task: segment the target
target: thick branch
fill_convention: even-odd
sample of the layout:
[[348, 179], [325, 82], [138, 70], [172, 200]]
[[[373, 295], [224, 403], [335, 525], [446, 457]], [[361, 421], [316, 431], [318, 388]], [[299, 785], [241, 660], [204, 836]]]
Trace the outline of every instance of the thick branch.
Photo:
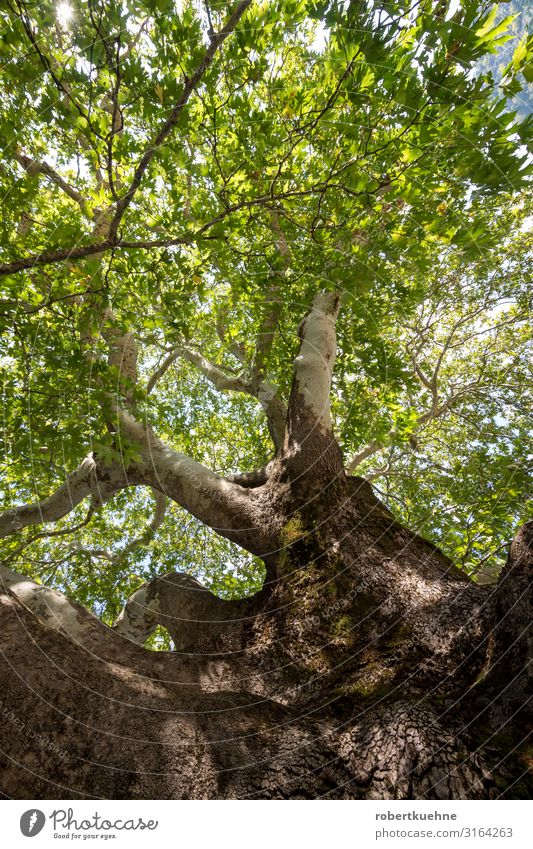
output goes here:
[[332, 375], [336, 352], [336, 339], [335, 324], [339, 309], [340, 299], [336, 292], [322, 292], [315, 296], [311, 309], [301, 324], [299, 332], [301, 340], [300, 350], [294, 362], [294, 375], [289, 406], [288, 429], [290, 442], [300, 443], [314, 431], [324, 434], [331, 434], [330, 392]]
[[[8, 536], [27, 526], [57, 521], [69, 513], [88, 496], [92, 497], [94, 506], [98, 508], [122, 488], [138, 485], [146, 485], [166, 495], [202, 522], [223, 536], [236, 542], [253, 554], [264, 555], [272, 546], [272, 538], [261, 524], [249, 490], [220, 477], [187, 455], [175, 451], [137, 421], [130, 413], [116, 409], [120, 431], [139, 447], [142, 460], [130, 464], [126, 469], [117, 464], [100, 467], [91, 454], [81, 464], [51, 496], [33, 504], [27, 504], [12, 508], [0, 515], [0, 537]], [[156, 522], [162, 516], [158, 511]]]
[[138, 345], [132, 333], [117, 326], [116, 319], [112, 310], [108, 308], [104, 314], [104, 326], [102, 330], [102, 336], [108, 346], [108, 365], [115, 370], [117, 377], [117, 388], [119, 392], [125, 399], [127, 404], [131, 405], [137, 380], [137, 369]]
[[86, 643], [95, 630], [103, 627], [101, 623], [88, 611], [75, 603], [70, 601], [59, 592], [43, 585], [37, 584], [26, 577], [0, 564], [0, 589], [8, 590], [20, 600], [36, 617], [44, 625], [58, 632], [79, 644]]
[[79, 205], [82, 211], [87, 217], [91, 217], [89, 202], [82, 194], [64, 180], [48, 163], [38, 161], [24, 154], [19, 153], [15, 151], [13, 155], [15, 159], [26, 171], [31, 176], [35, 176], [41, 174], [49, 178], [55, 184], [69, 197]]
[[270, 549], [272, 540], [266, 528], [261, 526], [250, 491], [221, 477], [190, 457], [174, 450], [154, 435], [152, 431], [141, 424], [128, 412], [118, 411], [120, 428], [130, 441], [136, 443], [142, 453], [142, 462], [132, 464], [128, 469], [128, 477], [131, 483], [148, 485], [162, 492], [202, 522], [223, 536], [234, 541], [251, 552], [260, 556]]
[[238, 473], [226, 476], [225, 479], [231, 482], [236, 483], [245, 488], [255, 488], [263, 485], [268, 481], [270, 473], [271, 473], [274, 461], [272, 459], [269, 463], [258, 469], [250, 472]]
[[201, 372], [213, 385], [219, 391], [228, 391], [241, 392], [247, 394], [253, 394], [250, 384], [240, 375], [232, 375], [227, 373], [222, 369], [208, 360], [200, 353], [186, 346], [179, 346], [179, 355], [198, 368]]
[[508, 701], [519, 710], [526, 709], [530, 701], [533, 672], [531, 660], [533, 648], [533, 521], [529, 520], [519, 529], [511, 544], [507, 561], [491, 597], [492, 619], [493, 626], [489, 656], [491, 665], [485, 683], [493, 695], [495, 687], [501, 691], [504, 684]]
[[11, 508], [0, 515], [0, 537], [6, 537], [27, 526], [58, 521], [69, 513], [88, 496], [92, 496], [95, 504], [99, 507], [121, 488], [127, 485], [123, 469], [107, 467], [103, 477], [93, 456], [89, 454], [80, 465], [53, 494], [40, 501]]
[[193, 578], [183, 573], [171, 573], [153, 579], [142, 586], [131, 596], [113, 626], [116, 633], [142, 645], [159, 624], [166, 627], [177, 651], [192, 650], [206, 638], [238, 628], [243, 616], [250, 612], [250, 600], [225, 601], [217, 597]]
[[64, 249], [53, 249], [37, 254], [17, 259], [10, 262], [0, 264], [0, 275], [7, 275], [17, 273], [24, 270], [31, 269], [38, 266], [52, 264], [69, 260], [78, 259], [102, 253], [114, 247], [113, 241], [108, 238], [99, 243], [79, 246], [74, 246]]

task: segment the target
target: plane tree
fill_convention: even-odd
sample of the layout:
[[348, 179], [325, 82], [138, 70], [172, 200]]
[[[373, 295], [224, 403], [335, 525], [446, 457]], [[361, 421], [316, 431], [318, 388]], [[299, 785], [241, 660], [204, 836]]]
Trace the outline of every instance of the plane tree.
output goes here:
[[[528, 454], [528, 143], [531, 120], [518, 120], [477, 64], [511, 38], [492, 4], [325, 2], [294, 0], [202, 4], [161, 0], [32, 4], [9, 0], [3, 18], [1, 299], [3, 412], [2, 615], [3, 794], [17, 797], [510, 798], [526, 794], [528, 650], [532, 525], [527, 522]], [[531, 73], [527, 38], [512, 53], [513, 93]]]

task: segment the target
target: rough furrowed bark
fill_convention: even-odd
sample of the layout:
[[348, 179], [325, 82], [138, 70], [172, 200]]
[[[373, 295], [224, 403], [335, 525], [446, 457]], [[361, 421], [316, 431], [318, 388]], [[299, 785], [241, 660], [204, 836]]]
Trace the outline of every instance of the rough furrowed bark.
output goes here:
[[141, 586], [129, 599], [113, 626], [115, 632], [143, 646], [158, 625], [165, 627], [169, 633], [177, 651], [194, 651], [205, 641], [225, 633], [235, 633], [245, 626], [260, 609], [264, 593], [260, 592], [255, 597], [233, 601], [220, 599], [189, 575], [181, 573], [171, 573], [155, 578]]
[[[533, 788], [526, 775], [532, 752], [527, 748], [531, 605], [532, 524], [523, 527], [511, 547], [509, 561], [496, 587], [475, 585], [433, 545], [401, 525], [375, 496], [369, 482], [345, 474], [329, 411], [329, 391], [335, 351], [336, 294], [320, 294], [302, 325], [283, 445], [259, 472], [223, 478], [164, 444], [128, 412], [121, 412], [120, 425], [141, 450], [143, 462], [133, 463], [117, 484], [104, 469], [81, 468], [80, 499], [90, 492], [95, 474], [101, 486], [143, 484], [158, 489], [224, 536], [264, 559], [268, 574], [262, 591], [250, 599], [222, 601], [187, 575], [173, 574], [156, 577], [134, 594], [111, 630], [84, 610], [4, 569], [5, 585], [0, 607], [0, 688], [2, 771], [0, 792], [18, 798], [414, 798], [437, 799], [527, 797]], [[0, 521], [33, 524], [65, 513], [65, 490], [51, 498], [0, 517]], [[157, 624], [168, 628], [176, 652], [148, 652], [142, 645]]]
[[[335, 503], [330, 499], [286, 517], [274, 568], [261, 595], [241, 602], [223, 602], [185, 576], [164, 576], [152, 591], [179, 587], [162, 615], [179, 648], [175, 653], [150, 653], [93, 619], [91, 641], [84, 645], [45, 626], [9, 592], [2, 598], [2, 745], [5, 761], [0, 790], [14, 797], [199, 798], [510, 798], [529, 792], [523, 774], [528, 754], [518, 745], [526, 708], [518, 692], [507, 698], [528, 657], [515, 625], [525, 614], [519, 602], [507, 609], [505, 599], [521, 599], [531, 570], [527, 528], [516, 540], [499, 589], [473, 586], [438, 550], [394, 521], [363, 480], [349, 479]], [[507, 652], [505, 664], [493, 654], [500, 644]], [[522, 713], [519, 729], [512, 719], [519, 700]], [[519, 650], [514, 656], [508, 647], [518, 637]], [[492, 705], [483, 713], [483, 699]]]
[[[227, 675], [217, 682], [222, 670], [216, 660], [198, 662], [167, 654], [158, 656], [144, 651], [110, 633], [102, 636], [103, 654], [99, 657], [45, 628], [10, 596], [2, 596], [2, 648], [9, 647], [9, 664], [2, 655], [1, 670], [3, 719], [0, 792], [13, 798], [242, 798], [251, 797], [284, 798], [291, 796], [319, 795], [348, 775], [341, 765], [336, 770], [327, 766], [336, 751], [324, 741], [317, 750], [314, 744], [328, 733], [318, 720], [301, 719], [273, 700], [255, 697], [242, 686], [234, 690]], [[295, 751], [310, 774], [305, 781], [294, 774]], [[28, 645], [13, 643], [23, 632]], [[323, 764], [327, 773], [319, 773]]]

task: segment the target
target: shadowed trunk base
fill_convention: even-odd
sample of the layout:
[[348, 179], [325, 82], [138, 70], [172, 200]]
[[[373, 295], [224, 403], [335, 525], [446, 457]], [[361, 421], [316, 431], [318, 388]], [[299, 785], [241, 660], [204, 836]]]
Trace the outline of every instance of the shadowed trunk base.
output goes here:
[[[519, 532], [497, 587], [479, 587], [469, 582], [437, 549], [397, 523], [364, 482], [355, 478], [339, 484], [322, 507], [295, 509], [281, 523], [282, 546], [270, 564], [267, 585], [255, 599], [224, 603], [178, 575], [164, 580], [198, 596], [166, 612], [166, 624], [181, 647], [175, 654], [150, 652], [94, 620], [81, 644], [42, 624], [9, 590], [0, 597], [1, 793], [12, 798], [189, 798], [484, 799], [531, 797], [528, 681], [532, 524]], [[191, 620], [222, 623], [194, 631]]]

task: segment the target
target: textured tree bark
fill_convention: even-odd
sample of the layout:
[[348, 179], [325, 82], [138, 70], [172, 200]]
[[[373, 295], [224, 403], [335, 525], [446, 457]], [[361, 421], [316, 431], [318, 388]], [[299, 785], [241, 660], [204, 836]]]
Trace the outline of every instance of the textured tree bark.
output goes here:
[[531, 621], [532, 526], [524, 527], [512, 545], [508, 564], [497, 587], [479, 587], [469, 582], [437, 549], [396, 522], [362, 479], [334, 475], [311, 504], [300, 481], [287, 481], [283, 462], [261, 487], [277, 507], [280, 545], [269, 556], [269, 577], [263, 591], [251, 600], [222, 602], [183, 575], [158, 579], [160, 585], [180, 587], [158, 619], [169, 627], [178, 647], [175, 653], [152, 653], [126, 639], [77, 607], [81, 627], [70, 636], [49, 626], [7, 587], [1, 598], [1, 793], [14, 798], [461, 798], [512, 798], [529, 795], [527, 733], [527, 664], [530, 657], [526, 633]]
[[[270, 462], [255, 473], [222, 479], [190, 458], [172, 451], [125, 411], [119, 420], [144, 453], [144, 459], [117, 473], [91, 459], [73, 474], [76, 504], [98, 486], [107, 498], [121, 487], [139, 484], [155, 487], [223, 535], [264, 559], [268, 575], [263, 589], [253, 598], [223, 602], [187, 575], [162, 575], [133, 594], [112, 630], [79, 606], [3, 567], [0, 571], [0, 712], [0, 793], [17, 798], [232, 798], [442, 799], [530, 797], [533, 788], [530, 776], [531, 611], [533, 558], [533, 522], [521, 529], [511, 547], [507, 565], [496, 587], [475, 585], [434, 546], [398, 523], [364, 479], [347, 476], [331, 424], [329, 393], [335, 350], [336, 295], [321, 293], [302, 324], [283, 442]], [[64, 515], [73, 496], [67, 485], [37, 505], [23, 505], [0, 517], [4, 532]], [[150, 653], [142, 645], [157, 623], [168, 628], [177, 650], [171, 653]]]

